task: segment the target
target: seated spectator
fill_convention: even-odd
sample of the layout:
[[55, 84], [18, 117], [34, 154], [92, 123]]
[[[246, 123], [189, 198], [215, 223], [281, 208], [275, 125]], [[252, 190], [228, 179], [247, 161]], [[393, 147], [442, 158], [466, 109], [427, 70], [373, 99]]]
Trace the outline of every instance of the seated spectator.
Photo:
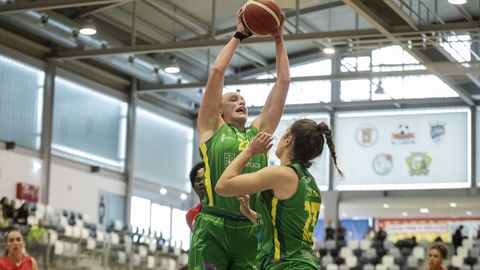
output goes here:
[[327, 225], [325, 229], [325, 241], [330, 240], [335, 240], [335, 230], [333, 229], [331, 224], [332, 222], [333, 221], [329, 220], [327, 221]]
[[14, 219], [14, 223], [21, 225], [26, 225], [29, 214], [29, 206], [27, 202], [23, 203], [19, 209], [18, 209]]
[[15, 230], [8, 231], [5, 235], [6, 254], [0, 258], [0, 270], [9, 270], [13, 269], [17, 270], [37, 270], [37, 264], [36, 260], [32, 257], [24, 254], [24, 243], [22, 235], [19, 230], [13, 229]]
[[1, 201], [2, 207], [3, 207], [4, 217], [7, 221], [12, 222], [13, 222], [15, 214], [14, 201], [15, 200], [10, 201], [7, 197], [3, 197]]
[[462, 231], [464, 226], [462, 225], [460, 225], [456, 230], [453, 235], [452, 238], [452, 243], [454, 247], [454, 251], [456, 255], [457, 249], [458, 247], [462, 245], [462, 242], [465, 237], [463, 236]]
[[337, 231], [337, 240], [340, 244], [339, 245], [341, 246], [344, 245], [340, 243], [345, 243], [346, 231], [346, 230], [338, 220]]
[[39, 219], [37, 224], [32, 225], [28, 232], [27, 239], [28, 243], [37, 243], [41, 244], [46, 243], [47, 238], [47, 233], [43, 225], [43, 220]]
[[441, 236], [437, 236], [434, 240], [434, 242], [444, 243], [443, 242], [443, 238], [442, 240]]
[[380, 225], [378, 231], [376, 232], [375, 239], [376, 240], [383, 243], [387, 236], [387, 234], [384, 230], [383, 225]]
[[439, 243], [434, 243], [430, 248], [428, 254], [428, 270], [446, 270], [443, 266], [443, 261], [447, 258], [448, 254], [448, 250], [447, 249], [443, 244]]
[[364, 236], [364, 239], [373, 240], [375, 239], [375, 234], [376, 234], [374, 229], [373, 227], [369, 227], [367, 232]]

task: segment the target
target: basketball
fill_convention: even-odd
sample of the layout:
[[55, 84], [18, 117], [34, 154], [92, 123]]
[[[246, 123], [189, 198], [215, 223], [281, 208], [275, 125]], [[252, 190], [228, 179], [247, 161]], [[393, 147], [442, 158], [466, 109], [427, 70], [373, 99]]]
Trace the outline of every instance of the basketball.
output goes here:
[[270, 35], [276, 32], [280, 26], [283, 20], [282, 11], [281, 7], [273, 0], [249, 0], [245, 5], [243, 9], [242, 20], [244, 25], [252, 34], [259, 35]]

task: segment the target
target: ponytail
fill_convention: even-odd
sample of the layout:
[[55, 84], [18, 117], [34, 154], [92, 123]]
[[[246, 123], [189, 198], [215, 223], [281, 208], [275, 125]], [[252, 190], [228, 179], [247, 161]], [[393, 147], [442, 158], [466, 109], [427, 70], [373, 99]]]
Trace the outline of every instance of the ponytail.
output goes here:
[[335, 146], [333, 142], [332, 131], [326, 123], [322, 122], [317, 125], [317, 129], [324, 135], [326, 142], [327, 145], [330, 151], [330, 155], [334, 165], [338, 173], [342, 176], [344, 176], [343, 172], [339, 167], [337, 163], [337, 158], [335, 150]]

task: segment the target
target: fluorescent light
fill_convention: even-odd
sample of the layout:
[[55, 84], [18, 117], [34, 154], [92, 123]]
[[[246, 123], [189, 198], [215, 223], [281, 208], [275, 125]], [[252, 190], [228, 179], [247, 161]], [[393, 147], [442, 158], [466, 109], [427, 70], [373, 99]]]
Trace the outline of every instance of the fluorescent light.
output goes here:
[[383, 208], [389, 208], [390, 207], [389, 204], [385, 203], [383, 204]]
[[325, 54], [333, 54], [335, 53], [335, 49], [332, 47], [326, 47], [328, 48], [324, 48], [323, 51]]
[[467, 0], [448, 0], [449, 3], [455, 5], [461, 5], [467, 3]]
[[341, 214], [342, 217], [347, 217], [348, 215], [348, 214], [344, 212], [344, 213]]
[[165, 195], [167, 194], [167, 189], [163, 188], [160, 189], [160, 194]]
[[423, 214], [428, 213], [429, 213], [429, 209], [427, 208], [420, 208], [419, 212], [420, 210], [420, 213], [425, 213]]
[[466, 211], [465, 213], [467, 214], [465, 215], [472, 216], [472, 211]]
[[187, 195], [184, 193], [183, 192], [180, 196], [181, 201], [182, 200], [186, 200], [187, 199]]
[[454, 208], [457, 207], [457, 203], [455, 202], [450, 202], [449, 206], [450, 204], [450, 207]]
[[408, 213], [406, 212], [402, 212], [402, 216], [406, 217], [407, 215], [408, 217]]

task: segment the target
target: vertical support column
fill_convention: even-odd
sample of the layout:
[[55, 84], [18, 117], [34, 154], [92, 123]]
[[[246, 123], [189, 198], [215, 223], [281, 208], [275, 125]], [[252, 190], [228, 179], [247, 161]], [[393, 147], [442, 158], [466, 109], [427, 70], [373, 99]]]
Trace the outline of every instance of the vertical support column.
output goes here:
[[[134, 164], [135, 142], [136, 109], [137, 108], [138, 92], [138, 81], [136, 78], [132, 78], [131, 83], [131, 89], [128, 102], [127, 124], [126, 145], [125, 166], [126, 188], [125, 222], [128, 226], [130, 224], [131, 204], [131, 200], [133, 188], [134, 172]], [[133, 47], [136, 43], [136, 17], [137, 9], [136, 4], [138, 3], [134, 0], [132, 8], [132, 27], [131, 44]]]
[[476, 124], [477, 120], [476, 119], [477, 117], [476, 106], [470, 106], [471, 120], [470, 124], [471, 128], [471, 141], [470, 139], [471, 146], [470, 148], [472, 152], [470, 153], [471, 159], [471, 167], [470, 171], [471, 175], [471, 185], [470, 194], [473, 195], [477, 195], [477, 182], [480, 181], [480, 180], [476, 178], [476, 169], [477, 171], [476, 164], [476, 148], [477, 150], [476, 143], [477, 143], [476, 138]]
[[[340, 80], [332, 80], [331, 83], [331, 103], [340, 102], [340, 88], [341, 90], [340, 84]], [[338, 74], [340, 73], [341, 61], [339, 56], [335, 56], [337, 57], [332, 58], [332, 75]]]
[[300, 33], [300, 1], [298, 0], [296, 0], [295, 5], [296, 12], [295, 19], [295, 33], [298, 34]]
[[132, 85], [129, 97], [128, 107], [127, 122], [126, 147], [125, 171], [126, 183], [126, 207], [125, 205], [126, 215], [125, 220], [126, 224], [130, 224], [131, 204], [132, 190], [133, 192], [134, 170], [135, 139], [136, 116], [136, 112], [138, 97], [137, 91], [138, 89], [138, 83], [137, 79], [132, 79]]
[[328, 221], [332, 221], [331, 227], [336, 228], [338, 220], [339, 220], [338, 216], [339, 216], [338, 212], [339, 208], [338, 206], [339, 202], [339, 192], [337, 191], [327, 191], [322, 193], [322, 202], [324, 206], [324, 225], [325, 229], [328, 223]]
[[43, 163], [42, 168], [42, 174], [40, 188], [41, 192], [40, 201], [45, 204], [49, 203], [50, 176], [51, 164], [51, 155], [52, 133], [53, 124], [55, 84], [56, 69], [57, 63], [55, 60], [48, 60], [47, 64], [44, 85], [43, 107], [42, 126], [41, 156]]

